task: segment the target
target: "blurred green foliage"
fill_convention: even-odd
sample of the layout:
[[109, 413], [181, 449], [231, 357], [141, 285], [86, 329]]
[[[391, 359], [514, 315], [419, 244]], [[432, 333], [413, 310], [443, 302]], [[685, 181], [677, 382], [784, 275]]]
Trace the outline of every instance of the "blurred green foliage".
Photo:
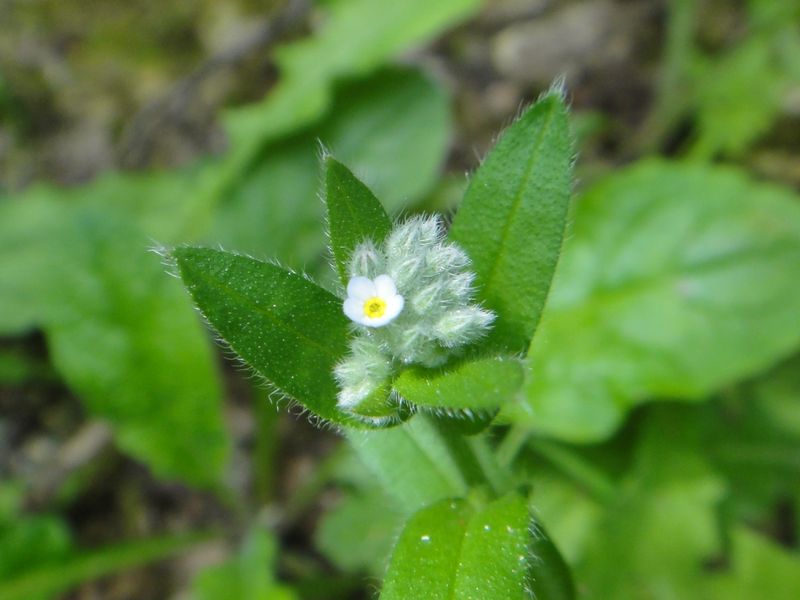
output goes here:
[[[589, 599], [796, 599], [800, 594], [797, 517], [800, 508], [800, 365], [797, 358], [800, 311], [800, 206], [796, 192], [752, 179], [740, 166], [781, 116], [787, 96], [800, 80], [800, 3], [751, 0], [740, 7], [747, 23], [739, 38], [721, 45], [696, 38], [703, 7], [691, 0], [675, 0], [657, 114], [643, 147], [658, 147], [686, 121], [691, 130], [677, 158], [640, 162], [594, 182], [573, 202], [570, 230], [553, 289], [528, 356], [524, 392], [504, 407], [492, 438], [470, 438], [460, 450], [442, 444], [436, 425], [422, 418], [386, 432], [348, 432], [353, 447], [340, 469], [319, 476], [341, 489], [341, 498], [317, 526], [316, 547], [338, 570], [381, 577], [404, 520], [418, 509], [467, 492], [473, 482], [463, 456], [508, 457], [512, 473], [485, 459], [495, 489], [530, 486], [532, 505], [575, 573], [578, 596]], [[320, 143], [366, 180], [394, 215], [413, 208], [436, 188], [452, 133], [450, 102], [442, 87], [414, 68], [390, 66], [392, 58], [474, 13], [475, 0], [395, 2], [333, 0], [321, 4], [314, 32], [276, 51], [278, 83], [263, 100], [228, 110], [223, 119], [229, 150], [179, 170], [104, 174], [89, 184], [69, 189], [42, 183], [0, 198], [0, 335], [14, 338], [34, 329], [43, 330], [53, 366], [92, 417], [111, 422], [119, 450], [147, 465], [157, 477], [223, 493], [231, 453], [216, 355], [184, 292], [151, 249], [161, 244], [210, 243], [263, 258], [278, 256], [287, 265], [334, 281], [325, 264], [318, 156]], [[92, 80], [99, 87], [126, 84], [113, 62], [134, 68], [140, 90], [156, 88], [194, 64], [204, 47], [216, 48], [228, 16], [259, 14], [267, 3], [245, 2], [161, 3], [142, 0], [130, 3], [11, 2], [19, 32], [32, 35], [57, 27], [66, 40], [81, 40], [69, 54], [78, 80]], [[23, 487], [2, 482], [0, 497], [0, 598], [46, 598], [77, 583], [178, 552], [198, 540], [165, 538], [88, 551], [78, 548], [63, 517], [23, 511]], [[275, 578], [278, 540], [251, 522], [231, 560], [201, 573], [191, 588], [197, 599], [299, 597]], [[84, 108], [86, 94], [44, 68], [27, 73], [16, 64], [0, 63], [0, 122], [21, 137], [36, 135], [36, 115], [57, 110], [20, 102], [23, 92], [62, 84], [69, 92], [46, 103], [63, 102], [74, 115]], [[13, 385], [42, 376], [38, 363], [5, 351], [0, 357], [0, 383]], [[464, 185], [460, 177], [438, 187], [449, 209]], [[710, 165], [719, 158], [740, 161], [738, 168]], [[4, 48], [18, 39], [0, 26]], [[131, 99], [110, 94], [125, 109]]]

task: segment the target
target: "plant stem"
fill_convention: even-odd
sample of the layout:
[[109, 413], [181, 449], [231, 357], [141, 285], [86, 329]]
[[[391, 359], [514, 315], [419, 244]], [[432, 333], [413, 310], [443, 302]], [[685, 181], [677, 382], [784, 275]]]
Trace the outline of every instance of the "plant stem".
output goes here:
[[588, 491], [594, 498], [603, 503], [608, 503], [616, 494], [614, 483], [606, 475], [589, 463], [568, 447], [551, 441], [539, 438], [529, 440], [528, 445], [535, 452], [547, 460], [562, 472]]
[[512, 465], [516, 457], [527, 442], [531, 434], [530, 430], [526, 427], [518, 425], [514, 425], [510, 429], [500, 444], [496, 452], [497, 460], [501, 467], [508, 468]]

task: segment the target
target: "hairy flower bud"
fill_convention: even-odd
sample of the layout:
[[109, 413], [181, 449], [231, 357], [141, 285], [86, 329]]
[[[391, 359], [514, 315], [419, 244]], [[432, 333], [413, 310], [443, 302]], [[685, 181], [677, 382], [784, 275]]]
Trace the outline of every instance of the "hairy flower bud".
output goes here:
[[360, 244], [353, 253], [349, 267], [350, 279], [344, 311], [358, 329], [351, 343], [351, 354], [336, 367], [334, 374], [340, 386], [339, 406], [357, 416], [378, 414], [382, 419], [389, 408], [378, 404], [386, 401], [388, 381], [402, 365], [417, 364], [428, 367], [440, 366], [461, 349], [487, 333], [495, 317], [493, 313], [473, 303], [475, 275], [469, 270], [470, 260], [466, 253], [454, 243], [445, 240], [445, 230], [439, 217], [417, 216], [397, 225], [380, 248], [368, 240]]

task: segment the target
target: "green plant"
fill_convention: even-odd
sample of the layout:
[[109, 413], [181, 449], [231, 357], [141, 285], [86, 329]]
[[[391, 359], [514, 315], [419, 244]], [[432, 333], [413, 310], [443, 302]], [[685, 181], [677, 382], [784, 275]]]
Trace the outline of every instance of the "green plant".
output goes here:
[[[496, 462], [484, 437], [466, 437], [461, 427], [482, 429], [522, 385], [522, 354], [535, 331], [561, 246], [571, 189], [572, 150], [566, 110], [560, 89], [554, 89], [532, 106], [509, 128], [474, 176], [446, 240], [442, 223], [436, 218], [415, 217], [393, 224], [372, 192], [331, 156], [322, 157], [331, 251], [342, 282], [331, 293], [303, 275], [241, 255], [198, 247], [178, 247], [169, 253], [179, 275], [206, 318], [231, 348], [278, 392], [308, 410], [313, 418], [351, 430], [351, 441], [360, 429], [379, 445], [393, 436], [379, 428], [393, 426], [415, 432], [423, 455], [438, 449], [444, 461], [427, 459], [434, 471], [446, 470], [440, 493], [424, 478], [403, 488], [402, 493], [428, 496], [408, 520], [394, 550], [382, 598], [511, 598], [534, 592], [542, 581], [549, 582], [551, 597], [571, 597], [571, 582], [556, 551], [542, 561], [532, 549], [547, 538], [533, 520], [525, 494], [516, 489], [509, 472]], [[394, 479], [400, 470], [417, 471], [416, 457], [393, 453], [391, 443], [383, 452], [396, 465], [380, 465], [381, 479]]]

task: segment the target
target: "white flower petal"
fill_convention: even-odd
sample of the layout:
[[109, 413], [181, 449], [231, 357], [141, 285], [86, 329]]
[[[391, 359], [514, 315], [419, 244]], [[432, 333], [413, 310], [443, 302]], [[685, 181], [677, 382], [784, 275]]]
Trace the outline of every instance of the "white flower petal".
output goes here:
[[376, 318], [372, 318], [366, 317], [362, 324], [371, 327], [380, 327], [388, 323], [392, 319], [385, 314], [383, 316]]
[[392, 320], [399, 315], [404, 306], [404, 297], [398, 294], [392, 296], [385, 299], [387, 304], [385, 313], [384, 313], [383, 317]]
[[383, 274], [378, 276], [374, 280], [374, 285], [378, 296], [386, 300], [397, 294], [396, 286], [392, 278], [389, 275]]
[[363, 309], [363, 301], [349, 296], [344, 302], [343, 309], [346, 316], [356, 323], [363, 323], [364, 316]]
[[347, 290], [348, 297], [363, 301], [369, 298], [377, 295], [376, 285], [368, 277], [357, 276], [350, 279], [348, 283]]

